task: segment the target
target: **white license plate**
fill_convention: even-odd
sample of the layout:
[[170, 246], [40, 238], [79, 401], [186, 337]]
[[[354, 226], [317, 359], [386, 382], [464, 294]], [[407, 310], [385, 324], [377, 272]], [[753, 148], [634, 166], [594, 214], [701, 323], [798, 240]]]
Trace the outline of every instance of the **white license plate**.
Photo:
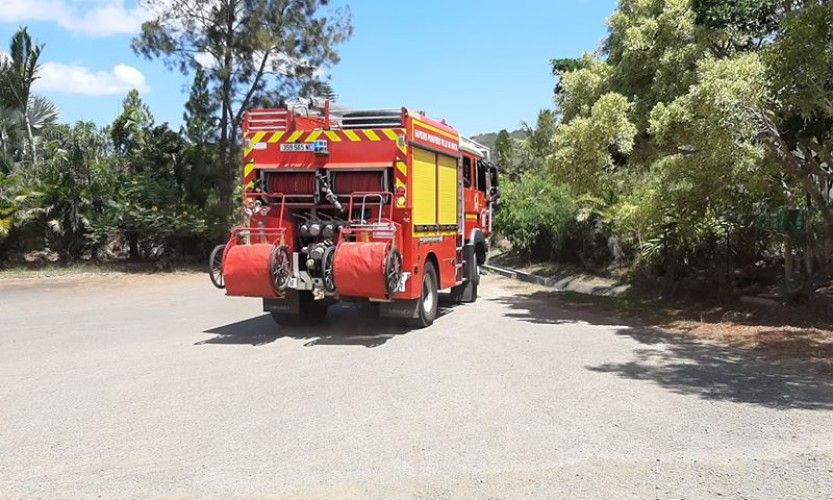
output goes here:
[[280, 145], [280, 152], [314, 152], [314, 143], [285, 143]]

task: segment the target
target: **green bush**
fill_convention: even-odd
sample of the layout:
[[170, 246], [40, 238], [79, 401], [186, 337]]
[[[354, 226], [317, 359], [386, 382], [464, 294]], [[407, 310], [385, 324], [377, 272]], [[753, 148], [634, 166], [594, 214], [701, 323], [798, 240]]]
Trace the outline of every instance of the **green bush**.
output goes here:
[[578, 208], [575, 198], [567, 187], [553, 182], [550, 175], [527, 173], [516, 181], [509, 182], [502, 187], [502, 205], [495, 218], [496, 230], [509, 239], [516, 251], [528, 254], [536, 259], [546, 259], [554, 257], [563, 251], [566, 242], [575, 228]]

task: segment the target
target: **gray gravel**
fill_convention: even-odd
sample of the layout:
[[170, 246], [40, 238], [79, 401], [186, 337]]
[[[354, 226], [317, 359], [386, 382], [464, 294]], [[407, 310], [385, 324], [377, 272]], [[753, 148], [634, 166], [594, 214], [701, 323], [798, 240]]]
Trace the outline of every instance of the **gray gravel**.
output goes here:
[[328, 324], [320, 329], [278, 329], [255, 300], [224, 298], [202, 275], [162, 275], [0, 282], [0, 497], [126, 497], [471, 498], [833, 498], [833, 378], [801, 366], [768, 363], [743, 351], [671, 337], [609, 317], [564, 307], [542, 292], [496, 277], [484, 278], [478, 303], [449, 309], [429, 330], [408, 331], [368, 316], [368, 309], [353, 305], [332, 310]]

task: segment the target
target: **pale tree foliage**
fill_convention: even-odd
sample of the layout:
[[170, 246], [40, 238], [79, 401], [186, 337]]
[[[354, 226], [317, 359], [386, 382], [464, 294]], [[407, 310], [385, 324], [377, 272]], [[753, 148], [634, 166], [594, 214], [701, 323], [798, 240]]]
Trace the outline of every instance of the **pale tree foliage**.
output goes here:
[[625, 97], [616, 93], [608, 93], [601, 96], [593, 105], [588, 116], [578, 116], [571, 121], [560, 126], [555, 137], [555, 154], [552, 161], [556, 176], [569, 182], [581, 191], [604, 196], [610, 185], [603, 180], [609, 179], [617, 167], [613, 153], [625, 155], [632, 152], [637, 129], [635, 125], [628, 120], [628, 113], [631, 105]]
[[624, 95], [633, 102], [633, 117], [638, 126], [645, 126], [651, 110], [658, 102], [669, 101], [684, 92], [694, 81], [694, 67], [704, 51], [696, 36], [695, 16], [689, 0], [621, 0], [619, 8], [609, 19], [609, 35], [604, 44], [608, 64], [612, 66], [611, 89]]
[[709, 229], [725, 230], [742, 223], [736, 216], [743, 215], [744, 204], [751, 205], [756, 200], [777, 196], [778, 185], [772, 183], [774, 172], [772, 166], [764, 161], [764, 149], [756, 140], [758, 129], [749, 114], [750, 107], [763, 105], [766, 98], [764, 69], [757, 54], [746, 54], [735, 58], [719, 60], [705, 58], [698, 64], [697, 81], [688, 92], [668, 104], [660, 103], [652, 110], [648, 132], [655, 140], [656, 156], [644, 183], [636, 183], [632, 198], [624, 198], [620, 204], [620, 223], [635, 230], [635, 234], [649, 239], [657, 237], [671, 227], [685, 244], [696, 244], [699, 238], [709, 236]]
[[[554, 135], [555, 151], [551, 163], [556, 180], [568, 183], [579, 194], [592, 195], [606, 224], [625, 242], [634, 246], [648, 260], [678, 266], [718, 251], [717, 243], [733, 236], [746, 242], [762, 219], [784, 209], [807, 210], [807, 254], [814, 238], [825, 239], [813, 228], [824, 227], [828, 240], [833, 231], [831, 200], [833, 185], [833, 98], [833, 4], [818, 0], [791, 2], [775, 0], [620, 0], [618, 9], [609, 20], [609, 33], [598, 56], [588, 54], [576, 61], [552, 61], [559, 81], [555, 98], [563, 118]], [[817, 217], [823, 225], [814, 226]]]
[[582, 58], [580, 63], [581, 69], [564, 73], [560, 75], [559, 91], [556, 95], [556, 102], [562, 115], [562, 120], [568, 122], [576, 117], [588, 115], [592, 107], [600, 97], [610, 91], [613, 72], [613, 67], [605, 62], [589, 54], [585, 54]]

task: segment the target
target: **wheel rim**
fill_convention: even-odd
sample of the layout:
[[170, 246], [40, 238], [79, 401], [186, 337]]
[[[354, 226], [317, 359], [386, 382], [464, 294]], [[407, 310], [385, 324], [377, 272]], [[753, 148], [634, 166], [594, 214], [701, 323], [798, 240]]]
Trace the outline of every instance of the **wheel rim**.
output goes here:
[[433, 286], [433, 281], [431, 275], [426, 273], [423, 282], [423, 288], [422, 292], [423, 296], [423, 309], [426, 315], [428, 315], [432, 313], [435, 301]]
[[389, 297], [394, 294], [401, 278], [402, 274], [402, 258], [400, 253], [394, 248], [388, 255], [386, 266], [386, 276], [385, 276], [388, 295]]
[[335, 251], [335, 247], [331, 247], [327, 249], [323, 259], [322, 260], [322, 278], [325, 290], [329, 292], [334, 292], [336, 288], [335, 289], [333, 267]]
[[276, 246], [272, 252], [272, 259], [270, 272], [273, 288], [279, 291], [285, 290], [288, 285], [290, 274], [290, 262], [287, 248], [284, 246]]
[[223, 266], [222, 268], [223, 255], [225, 247], [224, 245], [218, 245], [212, 252], [209, 261], [209, 270], [210, 278], [215, 287], [222, 289], [226, 287], [224, 285]]

